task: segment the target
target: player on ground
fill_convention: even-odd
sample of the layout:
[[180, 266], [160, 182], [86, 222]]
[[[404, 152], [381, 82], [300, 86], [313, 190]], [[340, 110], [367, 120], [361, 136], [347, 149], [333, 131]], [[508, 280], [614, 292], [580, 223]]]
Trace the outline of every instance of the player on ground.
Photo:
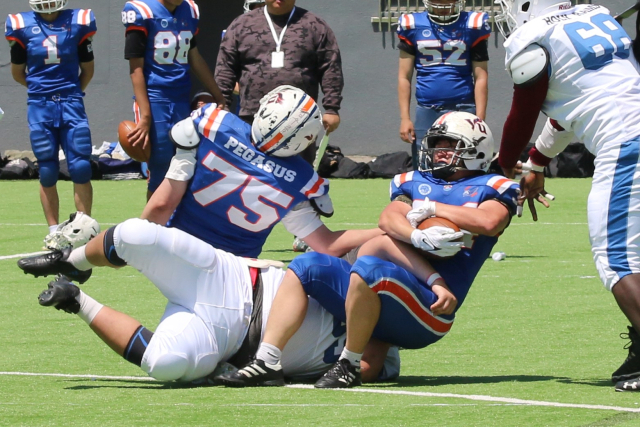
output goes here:
[[59, 173], [59, 150], [62, 149], [65, 154], [74, 190], [74, 201], [77, 210], [91, 215], [93, 197], [90, 158], [92, 147], [90, 131], [83, 101], [84, 91], [94, 75], [94, 59], [92, 39], [96, 32], [96, 24], [93, 12], [89, 9], [64, 9], [68, 0], [28, 0], [32, 11], [8, 15], [5, 27], [5, 36], [11, 47], [11, 70], [14, 80], [26, 87], [28, 96], [28, 118], [31, 146], [39, 164], [40, 186], [40, 198], [50, 234], [56, 231], [59, 221], [59, 198], [56, 185]]
[[[285, 274], [282, 269], [240, 258], [215, 248], [175, 228], [167, 228], [139, 219], [132, 219], [111, 228], [88, 243], [83, 259], [75, 261], [88, 266], [105, 266], [118, 267], [127, 264], [139, 270], [152, 281], [169, 301], [156, 332], [152, 332], [131, 317], [100, 304], [63, 277], [56, 279], [39, 297], [39, 304], [78, 314], [112, 349], [156, 379], [186, 381], [201, 379], [211, 374], [219, 363], [226, 361], [242, 364], [254, 356], [274, 296]], [[344, 326], [311, 299], [305, 307], [304, 323], [284, 353], [282, 367], [285, 376], [319, 376], [337, 359], [344, 343]], [[398, 376], [399, 358], [395, 352], [389, 360], [387, 375]], [[375, 380], [384, 363], [384, 355], [377, 358], [370, 377]], [[284, 379], [280, 378], [271, 385], [284, 385]]]
[[135, 97], [134, 108], [136, 127], [128, 136], [132, 145], [151, 144], [151, 156], [148, 163], [150, 174], [148, 186], [148, 198], [153, 193], [163, 180], [175, 151], [168, 135], [172, 126], [189, 115], [190, 94], [191, 88], [190, 69], [223, 108], [224, 100], [208, 66], [198, 51], [197, 42], [198, 24], [200, 16], [197, 4], [192, 0], [133, 0], [126, 3], [122, 12], [122, 21], [126, 28], [125, 59], [129, 60], [131, 78]]
[[319, 215], [332, 216], [333, 208], [328, 193], [328, 181], [318, 176], [309, 164], [297, 155], [316, 140], [322, 128], [320, 110], [312, 98], [299, 89], [289, 86], [280, 86], [261, 99], [261, 106], [252, 125], [247, 124], [238, 117], [211, 104], [203, 106], [171, 130], [171, 136], [177, 145], [186, 148], [176, 154], [166, 178], [145, 207], [142, 217], [156, 223], [178, 228], [201, 239], [215, 247], [240, 256], [257, 257], [269, 233], [280, 220], [290, 232], [304, 239], [314, 250], [340, 256], [372, 237], [381, 234], [380, 229], [331, 232], [320, 220]]
[[640, 249], [640, 188], [638, 184], [640, 144], [640, 76], [629, 59], [632, 40], [604, 6], [580, 5], [574, 7], [567, 1], [540, 0], [536, 2], [501, 0], [502, 13], [495, 18], [505, 38], [506, 66], [515, 83], [512, 107], [505, 125], [501, 144], [499, 161], [507, 176], [513, 176], [513, 166], [532, 135], [536, 120], [541, 110], [549, 119], [529, 154], [533, 170], [521, 183], [523, 191], [521, 203], [526, 199], [536, 220], [534, 199], [546, 206], [543, 168], [573, 140], [580, 140], [596, 158], [592, 187], [588, 200], [588, 223], [594, 261], [604, 286], [612, 292], [619, 306], [633, 326], [630, 330], [631, 343], [629, 357], [612, 376], [618, 390], [640, 390], [640, 335]]
[[[401, 123], [400, 128], [400, 136], [404, 141], [412, 144], [414, 170], [418, 169], [418, 152], [422, 140], [428, 130], [438, 117], [449, 111], [464, 111], [475, 114], [485, 120], [488, 95], [488, 40], [491, 30], [486, 13], [464, 11], [464, 0], [423, 0], [427, 11], [400, 15], [397, 29], [400, 53], [398, 81], [398, 93]], [[415, 129], [410, 114], [411, 84], [414, 68], [416, 73], [416, 88], [415, 95], [418, 104], [415, 117]]]
[[[222, 376], [220, 381], [233, 386], [260, 386], [264, 377], [271, 379], [278, 374], [278, 355], [301, 322], [303, 312], [297, 313], [284, 307], [300, 307], [307, 295], [314, 298], [338, 319], [347, 323], [347, 343], [340, 359], [328, 373], [315, 384], [319, 388], [339, 388], [359, 385], [362, 354], [371, 337], [383, 343], [410, 349], [421, 348], [436, 342], [450, 330], [456, 313], [463, 302], [475, 277], [516, 210], [517, 184], [499, 175], [486, 174], [493, 152], [493, 139], [487, 125], [475, 115], [462, 112], [451, 112], [438, 119], [423, 141], [421, 152], [421, 172], [411, 172], [396, 176], [391, 184], [391, 202], [381, 215], [379, 225], [389, 235], [376, 238], [362, 245], [353, 267], [343, 260], [320, 254], [305, 254], [295, 259], [289, 267], [303, 285], [283, 283], [274, 304], [263, 342], [258, 352], [258, 360], [234, 373]], [[416, 226], [423, 220], [436, 215], [454, 222], [474, 236], [465, 242], [451, 242], [463, 236], [446, 227], [417, 230]], [[417, 277], [397, 265], [403, 257], [409, 260], [425, 256], [416, 252], [416, 248], [431, 253], [430, 266], [417, 272]], [[267, 373], [255, 375], [257, 365]], [[403, 265], [417, 266], [417, 262], [404, 261]]]

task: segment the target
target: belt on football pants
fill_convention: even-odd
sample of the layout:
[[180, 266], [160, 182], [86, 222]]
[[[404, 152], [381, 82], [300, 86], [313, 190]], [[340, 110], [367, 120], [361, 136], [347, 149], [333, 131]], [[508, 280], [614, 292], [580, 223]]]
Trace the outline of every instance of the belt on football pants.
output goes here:
[[253, 360], [260, 345], [262, 330], [263, 292], [262, 280], [259, 268], [249, 267], [253, 289], [253, 308], [247, 333], [239, 349], [227, 362], [237, 367], [244, 366]]

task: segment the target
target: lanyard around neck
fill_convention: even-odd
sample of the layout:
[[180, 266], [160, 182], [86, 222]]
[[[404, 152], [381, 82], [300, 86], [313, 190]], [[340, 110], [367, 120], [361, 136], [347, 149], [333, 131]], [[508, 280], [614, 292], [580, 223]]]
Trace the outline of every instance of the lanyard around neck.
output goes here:
[[292, 17], [295, 11], [295, 7], [293, 8], [281, 33], [279, 37], [278, 36], [266, 7], [264, 7], [264, 13], [276, 44], [276, 52], [279, 52], [283, 39], [285, 32]]

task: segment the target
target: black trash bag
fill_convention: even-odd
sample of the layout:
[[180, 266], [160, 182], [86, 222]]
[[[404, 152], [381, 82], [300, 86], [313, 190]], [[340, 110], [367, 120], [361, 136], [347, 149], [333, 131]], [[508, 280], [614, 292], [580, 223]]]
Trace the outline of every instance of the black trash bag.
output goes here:
[[337, 171], [339, 163], [344, 157], [339, 146], [327, 145], [325, 152], [322, 157], [318, 167], [318, 173], [321, 177], [326, 178], [331, 177], [333, 173]]
[[395, 152], [378, 156], [368, 163], [369, 171], [368, 178], [393, 178], [395, 175], [404, 173], [413, 170], [411, 156], [406, 152]]
[[39, 175], [37, 166], [32, 161], [25, 157], [23, 158], [9, 161], [0, 168], [0, 179], [14, 180], [23, 179], [36, 179]]

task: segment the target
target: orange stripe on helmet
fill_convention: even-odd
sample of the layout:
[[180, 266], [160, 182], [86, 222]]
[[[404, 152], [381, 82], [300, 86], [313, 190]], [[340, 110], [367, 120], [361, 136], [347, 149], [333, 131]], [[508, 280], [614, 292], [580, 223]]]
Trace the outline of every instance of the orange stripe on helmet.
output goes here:
[[283, 137], [282, 133], [279, 133], [273, 137], [270, 142], [264, 145], [259, 149], [264, 152], [268, 150], [280, 141]]
[[302, 109], [303, 112], [307, 112], [312, 108], [315, 103], [316, 102], [312, 99], [314, 98], [309, 97], [309, 99]]

